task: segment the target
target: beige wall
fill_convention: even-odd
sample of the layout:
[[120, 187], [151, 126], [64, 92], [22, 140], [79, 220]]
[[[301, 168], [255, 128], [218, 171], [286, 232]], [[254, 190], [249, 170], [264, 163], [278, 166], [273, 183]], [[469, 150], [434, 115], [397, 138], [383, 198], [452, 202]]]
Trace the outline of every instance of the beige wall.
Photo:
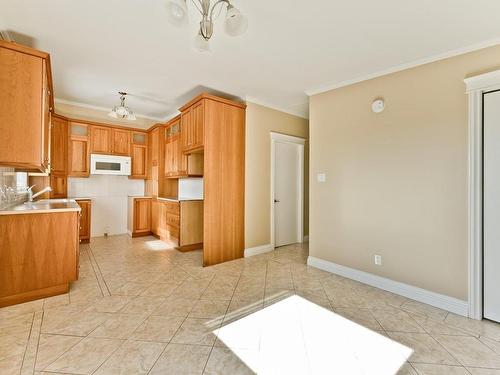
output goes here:
[[[270, 230], [270, 201], [271, 197], [270, 190], [270, 181], [271, 143], [270, 132], [277, 132], [309, 139], [309, 127], [308, 120], [255, 104], [247, 102], [246, 123], [246, 151], [245, 216], [245, 247], [248, 248], [270, 244], [271, 239]], [[306, 141], [305, 180], [304, 235], [308, 234], [308, 143]]]
[[[310, 255], [319, 258], [461, 299], [467, 300], [467, 103], [463, 78], [497, 68], [500, 64], [500, 45], [422, 66], [313, 96], [310, 102], [311, 153], [310, 238]], [[386, 100], [386, 110], [380, 114], [373, 114], [370, 107], [372, 100], [380, 96]], [[327, 182], [322, 184], [315, 181], [318, 172], [327, 173]], [[383, 256], [383, 266], [375, 266], [373, 260], [374, 253]]]
[[98, 122], [142, 129], [147, 129], [154, 125], [156, 121], [138, 117], [136, 121], [120, 120], [114, 119], [108, 116], [108, 112], [100, 110], [63, 103], [57, 102], [55, 104], [55, 112], [60, 115], [76, 119], [92, 121]]

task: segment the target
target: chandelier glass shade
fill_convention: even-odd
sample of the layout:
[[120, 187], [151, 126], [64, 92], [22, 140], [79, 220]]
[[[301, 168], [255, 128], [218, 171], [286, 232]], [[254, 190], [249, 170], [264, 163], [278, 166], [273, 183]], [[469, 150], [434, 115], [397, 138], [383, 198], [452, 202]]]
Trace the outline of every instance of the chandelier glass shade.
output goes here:
[[132, 121], [136, 121], [136, 117], [134, 114], [132, 110], [125, 105], [125, 101], [127, 93], [123, 92], [119, 92], [120, 96], [120, 101], [121, 101], [119, 106], [116, 106], [107, 114], [111, 117], [117, 119], [124, 119]]
[[[214, 31], [214, 23], [225, 7], [226, 15], [224, 23], [225, 32], [230, 36], [239, 36], [246, 32], [248, 25], [247, 17], [240, 12], [229, 0], [216, 0], [213, 2], [210, 0], [190, 0], [202, 17], [199, 23], [199, 29], [195, 37], [194, 46], [197, 51], [204, 52], [210, 51], [209, 41], [213, 35]], [[188, 24], [188, 15], [187, 0], [169, 0], [167, 3], [167, 10], [169, 19], [172, 24], [176, 26], [182, 26]], [[201, 39], [204, 39], [204, 44]]]

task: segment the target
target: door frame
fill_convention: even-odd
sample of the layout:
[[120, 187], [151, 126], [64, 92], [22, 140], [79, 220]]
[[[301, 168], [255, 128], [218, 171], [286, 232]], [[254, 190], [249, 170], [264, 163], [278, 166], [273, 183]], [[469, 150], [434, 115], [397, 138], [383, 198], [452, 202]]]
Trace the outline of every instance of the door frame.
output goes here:
[[470, 318], [479, 320], [483, 319], [483, 94], [500, 89], [500, 70], [490, 72], [464, 79], [468, 96], [468, 106], [469, 110], [468, 119], [468, 305], [469, 309], [468, 314]]
[[270, 131], [271, 143], [271, 161], [270, 206], [271, 206], [270, 215], [271, 245], [274, 250], [275, 246], [275, 205], [274, 201], [275, 197], [275, 159], [276, 143], [290, 143], [298, 146], [299, 153], [298, 178], [297, 182], [298, 190], [298, 194], [297, 201], [299, 210], [297, 220], [297, 243], [301, 243], [305, 240], [303, 239], [304, 211], [304, 149], [306, 140], [303, 138]]

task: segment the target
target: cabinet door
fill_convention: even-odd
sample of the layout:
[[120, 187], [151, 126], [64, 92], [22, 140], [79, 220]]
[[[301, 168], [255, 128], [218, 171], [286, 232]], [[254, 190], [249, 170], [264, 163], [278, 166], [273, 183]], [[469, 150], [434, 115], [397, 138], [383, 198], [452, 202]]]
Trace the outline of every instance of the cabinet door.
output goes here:
[[159, 215], [160, 203], [154, 199], [153, 199], [151, 203], [151, 230], [154, 234], [159, 235], [159, 227], [158, 229], [159, 223]]
[[44, 157], [43, 145], [44, 127], [42, 104], [45, 100], [43, 75], [44, 71], [43, 58], [17, 51], [13, 49], [0, 47], [0, 165], [7, 166], [16, 166], [31, 169], [43, 169]]
[[151, 199], [134, 199], [134, 233], [142, 233], [151, 231]]
[[147, 147], [145, 146], [138, 145], [132, 144], [132, 170], [130, 178], [145, 179], [147, 178]]
[[178, 158], [179, 140], [177, 136], [175, 139], [170, 139], [165, 145], [165, 176], [170, 177], [175, 177], [177, 174], [177, 160]]
[[190, 108], [181, 114], [181, 143], [183, 151], [187, 151], [191, 149], [193, 144], [192, 123], [192, 112], [191, 108]]
[[112, 152], [114, 155], [129, 156], [130, 154], [130, 131], [118, 129], [112, 129]]
[[50, 177], [50, 185], [52, 189], [50, 193], [50, 198], [56, 199], [61, 198], [66, 198], [67, 196], [67, 177], [63, 174], [59, 174], [53, 173]]
[[80, 224], [80, 242], [87, 242], [90, 240], [91, 222], [91, 202], [82, 200], [77, 201], [81, 209]]
[[91, 153], [111, 154], [112, 150], [111, 143], [111, 128], [106, 127], [94, 126], [90, 126], [90, 145]]
[[204, 103], [205, 102], [201, 101], [194, 105], [192, 109], [192, 124], [193, 132], [192, 130], [193, 136], [193, 148], [197, 149], [203, 147], [204, 141], [203, 143], [204, 135]]
[[50, 152], [51, 123], [50, 95], [52, 94], [49, 89], [48, 82], [48, 77], [47, 64], [45, 60], [43, 60], [43, 80], [42, 103], [42, 138], [41, 142], [42, 156], [43, 163], [42, 161], [43, 170], [50, 174], [51, 157]]
[[51, 172], [58, 174], [67, 174], [68, 149], [68, 122], [65, 120], [53, 117], [52, 119], [51, 134]]
[[203, 148], [204, 130], [204, 102], [202, 99], [200, 102], [196, 103], [181, 114], [181, 130], [182, 148], [183, 152], [196, 151]]
[[88, 177], [90, 172], [89, 165], [89, 142], [87, 137], [77, 136], [71, 136], [69, 146], [69, 166], [68, 175], [76, 177]]

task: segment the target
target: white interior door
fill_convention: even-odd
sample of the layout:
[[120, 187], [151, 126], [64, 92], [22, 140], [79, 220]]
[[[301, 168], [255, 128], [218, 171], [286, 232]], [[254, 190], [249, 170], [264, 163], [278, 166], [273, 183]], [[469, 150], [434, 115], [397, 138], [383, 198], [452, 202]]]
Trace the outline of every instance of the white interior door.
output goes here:
[[483, 121], [484, 127], [484, 198], [483, 205], [484, 221], [483, 226], [484, 230], [483, 257], [483, 280], [484, 300], [483, 314], [485, 318], [500, 322], [500, 292], [499, 288], [500, 284], [500, 91], [484, 94], [484, 117]]
[[299, 205], [300, 184], [300, 173], [301, 169], [300, 162], [300, 145], [294, 143], [276, 142], [275, 147], [275, 173], [274, 190], [275, 224], [275, 247], [282, 246], [294, 243], [301, 242], [299, 238], [299, 216], [301, 212]]

